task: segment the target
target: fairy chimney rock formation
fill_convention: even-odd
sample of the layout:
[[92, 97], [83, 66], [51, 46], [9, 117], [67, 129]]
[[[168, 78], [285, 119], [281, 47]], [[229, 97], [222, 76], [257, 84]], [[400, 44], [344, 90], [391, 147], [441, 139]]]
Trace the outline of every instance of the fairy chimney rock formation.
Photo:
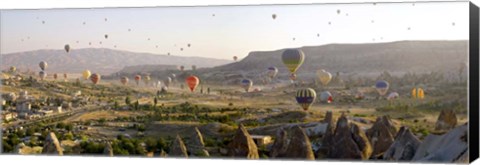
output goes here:
[[341, 159], [360, 159], [365, 160], [370, 157], [372, 152], [372, 148], [370, 143], [367, 137], [363, 131], [355, 123], [350, 123], [343, 113], [342, 116], [338, 119], [333, 139], [335, 139], [333, 143], [329, 145], [329, 151], [326, 158]]
[[285, 154], [287, 150], [288, 145], [287, 132], [284, 130], [282, 129], [278, 131], [274, 142], [271, 149], [270, 153], [270, 157], [274, 158], [277, 157], [283, 157]]
[[113, 157], [113, 150], [112, 146], [110, 142], [107, 142], [105, 145], [103, 153], [105, 155], [109, 155], [107, 156]]
[[395, 140], [392, 144], [385, 152], [383, 156], [384, 161], [385, 160], [404, 161], [409, 161], [412, 159], [421, 143], [421, 141], [412, 133], [408, 127], [403, 126], [397, 134], [395, 138]]
[[188, 158], [188, 156], [187, 149], [181, 137], [177, 134], [175, 141], [173, 142], [171, 147], [170, 152], [168, 155], [175, 157], [184, 157]]
[[63, 155], [63, 150], [60, 146], [60, 144], [56, 136], [53, 132], [50, 132], [47, 136], [44, 142], [43, 151], [42, 149], [42, 154], [48, 154]]
[[435, 125], [435, 130], [438, 131], [447, 131], [457, 126], [457, 118], [455, 112], [452, 110], [442, 110], [439, 116]]
[[249, 159], [259, 159], [259, 156], [257, 147], [254, 141], [246, 129], [241, 123], [232, 141], [228, 146], [228, 156], [237, 157], [241, 157]]
[[366, 134], [369, 139], [371, 144], [373, 148], [372, 157], [378, 157], [382, 156], [385, 151], [390, 147], [394, 140], [394, 138], [397, 132], [397, 130], [392, 121], [388, 116], [377, 117], [376, 121], [371, 128], [366, 131]]
[[209, 154], [205, 147], [204, 140], [203, 142], [203, 137], [201, 133], [197, 127], [195, 127], [194, 133], [191, 140], [188, 142], [190, 142], [187, 147], [188, 151], [192, 152], [190, 153], [197, 156], [209, 156]]
[[300, 159], [313, 160], [315, 159], [310, 140], [309, 139], [305, 132], [300, 126], [297, 126], [292, 129], [291, 134], [286, 152], [285, 157], [291, 159]]

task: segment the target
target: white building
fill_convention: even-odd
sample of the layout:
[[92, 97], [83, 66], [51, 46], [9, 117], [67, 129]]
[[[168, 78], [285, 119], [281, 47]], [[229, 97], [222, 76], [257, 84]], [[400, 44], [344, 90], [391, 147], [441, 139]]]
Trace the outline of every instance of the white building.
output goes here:
[[252, 138], [258, 146], [264, 146], [269, 144], [273, 141], [272, 140], [271, 136], [263, 135], [251, 135]]

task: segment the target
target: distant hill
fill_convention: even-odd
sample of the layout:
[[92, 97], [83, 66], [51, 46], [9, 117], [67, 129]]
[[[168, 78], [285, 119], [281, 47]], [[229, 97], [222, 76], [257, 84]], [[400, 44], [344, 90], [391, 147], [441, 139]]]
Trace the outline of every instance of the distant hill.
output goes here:
[[40, 61], [46, 61], [48, 65], [47, 71], [51, 73], [54, 72], [80, 72], [86, 69], [103, 74], [109, 74], [120, 71], [122, 69], [127, 66], [150, 65], [183, 65], [187, 68], [191, 67], [191, 65], [197, 65], [197, 68], [219, 66], [231, 62], [231, 61], [226, 60], [198, 57], [188, 57], [174, 56], [145, 53], [139, 53], [100, 48], [87, 48], [83, 49], [76, 49], [67, 54], [64, 50], [40, 50], [16, 53], [4, 54], [1, 55], [2, 64], [0, 69], [4, 70], [13, 65], [20, 69], [28, 68], [34, 71], [41, 71], [38, 65]]
[[[408, 72], [419, 73], [441, 72], [444, 73], [457, 73], [459, 67], [468, 60], [467, 50], [468, 41], [463, 40], [459, 41], [403, 41], [384, 43], [358, 44], [331, 44], [319, 46], [309, 46], [300, 48], [305, 54], [305, 61], [298, 71], [298, 77], [311, 78], [315, 77], [315, 70], [324, 69], [335, 75], [337, 72], [341, 75], [350, 75], [374, 77], [378, 76], [382, 72], [387, 71], [394, 75], [401, 75]], [[281, 55], [284, 49], [271, 51], [253, 51], [245, 58], [240, 61], [210, 68], [205, 68], [195, 71], [194, 74], [204, 77], [207, 80], [223, 82], [234, 79], [247, 78], [257, 79], [264, 77], [267, 67], [274, 66], [279, 69], [278, 78], [288, 80], [289, 72], [283, 64], [281, 59]], [[157, 75], [167, 75], [170, 73], [162, 72], [166, 74], [157, 73]]]

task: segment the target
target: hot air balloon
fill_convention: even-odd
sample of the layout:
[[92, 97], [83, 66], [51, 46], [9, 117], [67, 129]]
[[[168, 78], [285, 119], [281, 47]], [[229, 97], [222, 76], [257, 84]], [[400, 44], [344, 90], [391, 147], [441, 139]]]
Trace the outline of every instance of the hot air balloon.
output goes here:
[[389, 88], [389, 84], [388, 82], [383, 80], [380, 80], [376, 82], [375, 87], [378, 93], [383, 96], [384, 95], [386, 94]]
[[91, 77], [91, 72], [88, 70], [84, 70], [82, 74], [82, 76], [85, 80], [89, 79], [90, 75]]
[[16, 67], [15, 66], [11, 66], [9, 69], [11, 73], [12, 71], [12, 73], [16, 71]]
[[127, 84], [129, 80], [128, 77], [124, 76], [120, 79], [120, 82], [124, 85], [126, 85]]
[[387, 100], [391, 100], [396, 99], [400, 96], [399, 95], [397, 92], [392, 92], [387, 96]]
[[340, 14], [341, 12], [341, 10], [339, 9], [337, 9], [337, 14]]
[[192, 65], [192, 70], [195, 71], [197, 67], [195, 66], [197, 65]]
[[44, 71], [40, 71], [39, 74], [41, 80], [43, 80], [47, 77], [47, 73]]
[[183, 71], [184, 71], [185, 66], [184, 68], [183, 64], [181, 67], [180, 65], [180, 70]]
[[273, 79], [277, 74], [278, 73], [278, 69], [275, 67], [270, 67], [267, 69], [267, 73], [269, 77]]
[[95, 86], [98, 82], [99, 82], [101, 78], [100, 74], [95, 73], [91, 75], [90, 78], [90, 79]]
[[309, 88], [305, 88], [303, 89], [299, 89], [296, 93], [296, 100], [298, 104], [300, 104], [303, 109], [303, 110], [307, 111], [313, 103], [315, 101], [316, 97], [316, 93], [313, 89]]
[[104, 35], [105, 39], [108, 39], [108, 35], [106, 34]]
[[58, 77], [57, 72], [56, 74], [55, 72], [53, 76], [53, 77], [55, 81]]
[[141, 76], [140, 75], [136, 75], [134, 78], [137, 85], [138, 87], [139, 84], [140, 79], [141, 81]]
[[325, 91], [321, 93], [320, 97], [320, 101], [322, 102], [331, 103], [333, 100], [332, 94], [328, 91]]
[[285, 65], [292, 74], [295, 74], [299, 67], [303, 64], [305, 56], [303, 52], [301, 50], [297, 49], [286, 49], [282, 54], [282, 60]]
[[189, 47], [192, 45], [190, 43], [186, 45]]
[[276, 19], [277, 15], [276, 17], [276, 14], [272, 14], [272, 19]]
[[423, 99], [424, 97], [424, 90], [421, 88], [413, 88], [412, 91], [412, 97], [414, 98]]
[[233, 56], [234, 61], [237, 61], [238, 57], [237, 56]]
[[320, 80], [321, 83], [325, 86], [331, 81], [332, 77], [331, 73], [328, 72], [322, 69], [322, 70], [317, 71], [317, 75]]
[[63, 76], [65, 81], [66, 81], [68, 76], [67, 73], [64, 73]]
[[251, 88], [253, 84], [252, 80], [248, 79], [243, 79], [241, 82], [241, 86], [246, 90], [244, 91], [248, 92], [250, 88]]
[[148, 86], [151, 79], [149, 75], [145, 75], [143, 79], [146, 86], [147, 85]]
[[39, 64], [39, 65], [42, 71], [43, 70], [44, 71], [48, 66], [47, 62], [43, 61], [42, 60]]
[[164, 81], [165, 86], [168, 87], [169, 87], [170, 83], [172, 82], [172, 78], [171, 77], [167, 77]]
[[65, 51], [68, 53], [70, 51], [70, 47], [67, 43], [64, 47]]
[[200, 81], [198, 77], [194, 76], [190, 76], [186, 78], [186, 83], [189, 87], [191, 91], [192, 93], [198, 85]]
[[162, 81], [158, 81], [156, 85], [158, 86], [156, 87], [160, 87], [162, 83], [160, 82]]

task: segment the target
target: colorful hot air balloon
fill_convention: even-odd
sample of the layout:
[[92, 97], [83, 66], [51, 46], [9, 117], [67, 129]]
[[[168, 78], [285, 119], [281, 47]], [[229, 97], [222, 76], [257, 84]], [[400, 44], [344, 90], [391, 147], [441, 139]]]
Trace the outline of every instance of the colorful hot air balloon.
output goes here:
[[413, 88], [412, 91], [412, 97], [414, 98], [423, 99], [424, 97], [424, 90], [421, 88]]
[[129, 80], [128, 77], [124, 76], [122, 78], [121, 76], [120, 82], [124, 85], [126, 85], [127, 84]]
[[139, 84], [140, 79], [141, 81], [141, 76], [140, 75], [136, 75], [134, 78], [135, 81], [138, 87]]
[[306, 89], [299, 89], [296, 94], [296, 100], [298, 104], [300, 104], [303, 109], [303, 110], [307, 111], [313, 103], [315, 101], [316, 97], [316, 93], [313, 89], [309, 88], [304, 88]]
[[57, 73], [53, 73], [55, 74], [53, 76], [54, 80], [56, 80], [58, 76]]
[[39, 74], [41, 80], [43, 80], [47, 77], [47, 73], [44, 71], [40, 71]]
[[39, 64], [39, 65], [42, 71], [43, 70], [44, 71], [48, 66], [47, 62], [43, 61], [42, 60]]
[[331, 73], [328, 72], [322, 69], [322, 70], [317, 71], [317, 75], [321, 83], [325, 86], [331, 81], [332, 77]]
[[200, 81], [198, 77], [194, 76], [190, 76], [186, 78], [186, 83], [189, 87], [191, 91], [192, 93], [198, 85]]
[[296, 73], [296, 72], [301, 65], [303, 64], [305, 57], [304, 53], [301, 50], [297, 49], [286, 49], [282, 54], [282, 60], [285, 65], [292, 74]]
[[238, 59], [238, 57], [237, 56], [233, 56], [234, 61], [237, 61]]
[[168, 86], [169, 88], [170, 83], [172, 82], [172, 78], [168, 77], [164, 80], [164, 83], [167, 88]]
[[67, 43], [64, 47], [65, 51], [68, 53], [70, 51], [70, 47]]
[[400, 96], [399, 95], [397, 92], [392, 92], [387, 96], [387, 100], [391, 100], [396, 99]]
[[251, 88], [253, 84], [252, 80], [248, 79], [244, 79], [242, 80], [241, 81], [241, 86], [246, 90], [244, 91], [248, 92], [250, 88]]
[[270, 67], [266, 70], [268, 70], [267, 73], [269, 77], [273, 79], [277, 74], [278, 73], [278, 69], [275, 67]]
[[382, 96], [386, 94], [389, 88], [389, 84], [388, 82], [383, 80], [380, 80], [376, 82], [375, 87], [378, 93]]
[[90, 79], [94, 85], [98, 84], [98, 82], [99, 82], [101, 78], [100, 74], [95, 73], [91, 75], [90, 78]]
[[331, 103], [333, 101], [333, 97], [331, 93], [329, 91], [325, 91], [321, 93], [320, 97], [320, 101], [328, 103]]
[[82, 72], [82, 76], [84, 79], [85, 80], [89, 79], [90, 75], [91, 77], [91, 72], [89, 70], [85, 70]]

